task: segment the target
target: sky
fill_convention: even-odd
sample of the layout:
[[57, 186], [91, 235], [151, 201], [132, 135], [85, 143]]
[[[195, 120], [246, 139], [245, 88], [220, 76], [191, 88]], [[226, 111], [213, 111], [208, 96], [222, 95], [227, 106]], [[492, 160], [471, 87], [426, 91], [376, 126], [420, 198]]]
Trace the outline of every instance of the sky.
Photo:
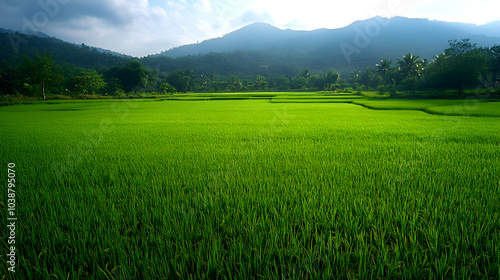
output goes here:
[[300, 1], [288, 0], [108, 0], [0, 0], [0, 27], [20, 31], [44, 32], [49, 35], [69, 42], [99, 47], [125, 54], [140, 57], [158, 53], [176, 46], [200, 42], [207, 39], [220, 37], [254, 22], [267, 22], [281, 29], [310, 30], [325, 28], [341, 28], [358, 20], [362, 20], [377, 16], [391, 17], [398, 16], [455, 22], [475, 23], [479, 25], [499, 20], [500, 0], [350, 0], [342, 1], [304, 0]]

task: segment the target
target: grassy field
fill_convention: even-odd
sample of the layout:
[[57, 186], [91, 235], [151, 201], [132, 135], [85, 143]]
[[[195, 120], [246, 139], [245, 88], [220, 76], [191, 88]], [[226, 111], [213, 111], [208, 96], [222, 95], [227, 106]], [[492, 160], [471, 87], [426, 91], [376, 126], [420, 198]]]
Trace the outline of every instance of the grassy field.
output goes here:
[[[479, 102], [472, 107], [460, 101], [438, 100], [431, 101], [365, 100], [346, 94], [343, 103], [320, 103], [342, 97], [315, 93], [181, 95], [174, 100], [122, 101], [23, 105], [0, 107], [1, 178], [5, 183], [0, 202], [2, 213], [7, 213], [7, 163], [16, 163], [16, 274], [7, 272], [8, 243], [2, 242], [1, 267], [4, 279], [365, 279], [499, 279], [500, 272], [500, 102]], [[462, 116], [448, 113], [463, 106]], [[3, 225], [2, 237], [7, 234]]]

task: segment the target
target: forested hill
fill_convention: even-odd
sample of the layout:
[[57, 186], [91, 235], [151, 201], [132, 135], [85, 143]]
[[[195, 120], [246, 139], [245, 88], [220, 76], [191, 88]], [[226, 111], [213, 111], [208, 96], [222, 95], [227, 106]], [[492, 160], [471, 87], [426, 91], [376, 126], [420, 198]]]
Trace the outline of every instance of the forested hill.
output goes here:
[[[370, 19], [356, 22], [346, 27], [338, 29], [322, 29], [311, 31], [282, 30], [271, 25], [263, 23], [255, 23], [218, 38], [191, 45], [182, 46], [138, 60], [146, 66], [164, 72], [168, 72], [190, 68], [196, 73], [252, 76], [256, 75], [269, 76], [278, 75], [295, 76], [305, 69], [321, 72], [333, 69], [342, 74], [375, 66], [382, 58], [396, 61], [409, 52], [428, 59], [443, 52], [448, 46], [448, 40], [468, 38], [479, 46], [489, 47], [500, 44], [500, 21], [480, 26], [471, 24], [442, 22], [423, 19], [412, 19], [397, 17], [390, 19], [377, 17]], [[17, 34], [0, 28], [0, 61], [9, 62], [25, 53], [31, 57], [36, 53], [50, 52], [57, 64], [67, 63], [86, 68], [105, 68], [124, 65], [134, 58], [92, 47], [68, 43], [44, 34], [28, 35]]]
[[[194, 55], [216, 53], [229, 53], [238, 51], [253, 52], [256, 60], [268, 61], [271, 52], [276, 58], [270, 61], [270, 65], [260, 65], [269, 67], [290, 66], [290, 62], [299, 64], [301, 68], [318, 69], [322, 70], [332, 68], [339, 70], [347, 68], [354, 69], [360, 69], [370, 67], [379, 62], [381, 57], [393, 60], [397, 60], [410, 51], [426, 58], [430, 58], [434, 55], [441, 53], [448, 45], [448, 40], [469, 38], [480, 46], [491, 46], [500, 43], [500, 29], [494, 28], [499, 26], [500, 22], [495, 22], [481, 26], [472, 24], [454, 23], [397, 17], [390, 19], [377, 17], [370, 19], [356, 22], [346, 27], [338, 29], [322, 29], [311, 31], [282, 30], [268, 24], [260, 23], [252, 24], [219, 38], [209, 40], [196, 44], [183, 46], [171, 49], [156, 56], [166, 56], [174, 58]], [[259, 55], [255, 53], [265, 51]]]
[[39, 33], [30, 35], [16, 33], [10, 30], [0, 29], [0, 61], [8, 62], [12, 62], [23, 55], [27, 55], [33, 57], [37, 52], [41, 54], [45, 52], [50, 53], [54, 59], [56, 63], [61, 64], [69, 63], [79, 67], [90, 68], [108, 67], [126, 64], [132, 57], [123, 55], [110, 51], [84, 45], [78, 45], [69, 43], [49, 36], [43, 33]]

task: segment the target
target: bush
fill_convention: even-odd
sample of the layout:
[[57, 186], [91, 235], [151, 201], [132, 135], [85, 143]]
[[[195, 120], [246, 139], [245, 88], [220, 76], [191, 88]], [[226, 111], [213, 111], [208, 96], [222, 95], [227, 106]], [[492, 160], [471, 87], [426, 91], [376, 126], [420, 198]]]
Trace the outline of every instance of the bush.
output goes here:
[[381, 85], [377, 88], [377, 92], [378, 91], [380, 95], [384, 95], [387, 91], [387, 87], [385, 85]]
[[418, 78], [414, 77], [408, 77], [401, 82], [402, 86], [402, 89], [412, 94], [415, 93], [418, 88], [419, 84]]
[[66, 100], [71, 100], [72, 98], [71, 96], [59, 94], [57, 95], [51, 96], [50, 99]]
[[390, 96], [396, 95], [397, 93], [397, 87], [394, 85], [388, 85], [386, 88], [386, 89]]
[[159, 89], [163, 94], [167, 94], [176, 93], [177, 91], [177, 89], [168, 83], [166, 82], [161, 84]]
[[99, 99], [99, 96], [95, 94], [78, 94], [78, 99]]

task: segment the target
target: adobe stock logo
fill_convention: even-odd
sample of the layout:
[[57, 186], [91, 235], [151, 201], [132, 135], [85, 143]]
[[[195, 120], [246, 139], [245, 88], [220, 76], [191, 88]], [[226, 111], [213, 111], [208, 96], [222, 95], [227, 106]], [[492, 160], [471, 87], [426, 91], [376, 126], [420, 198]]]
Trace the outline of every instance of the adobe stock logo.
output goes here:
[[212, 8], [215, 14], [218, 18], [226, 19], [229, 18], [235, 14], [238, 10], [242, 9], [244, 2], [243, 0], [212, 0], [211, 3]]
[[[35, 34], [38, 32], [49, 23], [51, 19], [58, 15], [60, 12], [60, 6], [66, 4], [70, 2], [70, 0], [38, 0], [37, 4], [41, 9], [34, 13], [30, 19], [25, 16], [23, 16], [22, 20], [23, 24], [22, 29], [22, 33], [27, 34]], [[17, 34], [11, 34], [8, 36], [16, 55], [19, 51], [19, 44], [25, 44], [28, 42], [28, 38], [26, 36]]]
[[369, 46], [373, 39], [377, 37], [381, 32], [384, 27], [388, 26], [390, 18], [401, 13], [402, 11], [401, 2], [397, 0], [391, 0], [388, 4], [386, 9], [382, 10], [374, 14], [378, 16], [366, 23], [363, 29], [358, 26], [354, 28], [355, 33], [352, 45], [351, 43], [343, 42], [339, 45], [341, 50], [348, 63], [352, 62], [351, 56], [354, 54], [359, 54], [364, 49]]

